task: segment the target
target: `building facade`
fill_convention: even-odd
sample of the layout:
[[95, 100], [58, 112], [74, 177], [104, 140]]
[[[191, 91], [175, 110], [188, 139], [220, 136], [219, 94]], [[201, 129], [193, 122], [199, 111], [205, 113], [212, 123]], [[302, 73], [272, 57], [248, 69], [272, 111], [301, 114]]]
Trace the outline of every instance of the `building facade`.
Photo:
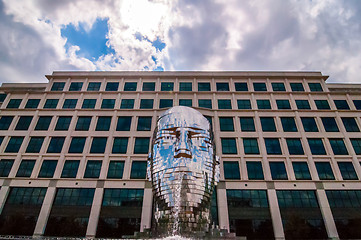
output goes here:
[[0, 235], [107, 237], [118, 238], [151, 228], [153, 199], [151, 185], [146, 179], [146, 164], [152, 136], [158, 116], [170, 107], [180, 105], [193, 107], [202, 113], [211, 122], [218, 156], [221, 162], [221, 179], [213, 196], [212, 213], [214, 224], [249, 239], [288, 239], [299, 238], [325, 239], [329, 238], [340, 239], [361, 238], [361, 166], [361, 85], [351, 84], [326, 84], [327, 77], [319, 72], [55, 72], [47, 77], [50, 83], [42, 84], [3, 83], [0, 89], [1, 112], [0, 125]]

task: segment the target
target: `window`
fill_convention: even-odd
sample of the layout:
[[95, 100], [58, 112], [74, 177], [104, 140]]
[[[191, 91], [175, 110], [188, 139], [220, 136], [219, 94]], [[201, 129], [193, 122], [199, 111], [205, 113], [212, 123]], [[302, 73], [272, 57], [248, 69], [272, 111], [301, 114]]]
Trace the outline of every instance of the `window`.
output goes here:
[[308, 101], [309, 100], [295, 100], [297, 107], [297, 109], [301, 110], [304, 109], [311, 109], [310, 105]]
[[225, 99], [219, 99], [218, 102], [218, 108], [221, 109], [232, 109], [231, 100]]
[[78, 160], [66, 160], [62, 171], [61, 178], [76, 178], [77, 173], [78, 171], [80, 161]]
[[173, 91], [174, 87], [174, 83], [172, 82], [162, 82], [161, 85], [161, 91]]
[[0, 164], [0, 177], [8, 177], [9, 174], [13, 165], [14, 161], [15, 160], [5, 159], [1, 159]]
[[146, 91], [155, 91], [155, 82], [144, 82], [143, 85], [143, 89], [141, 90]]
[[101, 82], [89, 82], [88, 86], [87, 91], [98, 91], [100, 90]]
[[361, 155], [361, 139], [359, 138], [353, 138], [355, 139], [350, 139], [353, 147], [356, 154], [357, 155]]
[[[142, 207], [143, 201], [144, 190], [142, 189], [118, 189], [112, 189], [108, 188], [110, 189], [104, 189], [104, 196], [102, 204], [102, 209], [105, 207], [115, 207], [119, 208], [124, 211], [126, 209], [134, 209], [134, 207]], [[111, 235], [115, 237], [117, 235]], [[140, 221], [140, 217], [138, 220]], [[122, 208], [123, 206], [124, 210]]]
[[229, 88], [229, 84], [227, 83], [216, 83], [217, 92], [218, 91], [227, 91], [231, 90]]
[[327, 100], [315, 100], [315, 103], [318, 110], [329, 110], [330, 108], [329, 104]]
[[59, 153], [63, 150], [62, 149], [65, 139], [65, 137], [52, 137], [47, 150], [47, 153]]
[[273, 117], [260, 117], [260, 119], [262, 127], [262, 131], [267, 132], [276, 132], [276, 128], [275, 124], [274, 119]]
[[57, 161], [55, 160], [44, 160], [41, 167], [38, 177], [41, 178], [52, 178], [54, 174], [57, 165]]
[[124, 161], [110, 161], [108, 171], [107, 178], [110, 179], [122, 179], [123, 175], [124, 167]]
[[86, 206], [90, 206], [92, 205], [95, 189], [85, 188], [58, 188], [57, 191], [54, 201], [53, 206], [77, 206], [81, 207]]
[[290, 100], [276, 100], [277, 108], [280, 109], [291, 109], [291, 107], [289, 101]]
[[331, 166], [329, 162], [315, 162], [316, 167], [318, 175], [320, 180], [333, 180], [335, 179]]
[[52, 86], [51, 91], [63, 91], [65, 84], [65, 82], [54, 82]]
[[311, 92], [323, 91], [322, 87], [320, 83], [308, 83], [309, 87]]
[[125, 154], [127, 151], [128, 142], [128, 138], [126, 137], [115, 137], [114, 139], [112, 151], [113, 154]]
[[243, 138], [243, 140], [244, 150], [245, 154], [259, 154], [259, 150], [258, 143], [256, 138]]
[[104, 99], [102, 100], [101, 109], [114, 109], [115, 101], [115, 99]]
[[20, 117], [17, 124], [15, 128], [15, 130], [28, 130], [29, 127], [33, 117], [31, 116], [20, 116]]
[[22, 160], [22, 161], [17, 172], [16, 177], [30, 177], [33, 170], [35, 164], [35, 160]]
[[361, 100], [353, 100], [353, 102], [355, 106], [355, 107], [357, 110], [361, 110]]
[[212, 100], [210, 99], [199, 99], [198, 102], [199, 107], [205, 108], [212, 109]]
[[147, 154], [149, 150], [149, 146], [150, 138], [144, 137], [136, 137], [135, 140], [134, 150], [134, 154]]
[[[18, 210], [26, 208], [35, 208], [31, 210], [34, 210], [40, 206], [40, 208], [42, 204], [45, 197], [46, 192], [47, 188], [40, 188], [20, 187], [11, 187], [7, 202], [9, 204], [18, 207], [17, 211]], [[22, 226], [17, 226], [20, 227]]]
[[284, 83], [271, 83], [273, 91], [286, 91]]
[[301, 140], [298, 138], [287, 138], [286, 141], [290, 156], [291, 155], [304, 155], [303, 146], [302, 148]]
[[356, 118], [350, 117], [343, 117], [341, 118], [345, 128], [347, 132], [360, 132], [360, 130], [355, 119]]
[[120, 109], [133, 109], [134, 107], [134, 99], [122, 99]]
[[4, 136], [1, 136], [0, 139], [0, 147], [4, 139]]
[[293, 167], [296, 180], [311, 180], [311, 176], [309, 170], [307, 162], [292, 162]]
[[91, 160], [93, 161], [88, 161], [87, 164], [86, 169], [84, 174], [84, 178], [99, 178], [100, 172], [101, 171], [102, 161], [95, 160], [97, 161]]
[[118, 91], [119, 83], [117, 82], [108, 82], [106, 85], [105, 91]]
[[75, 131], [88, 131], [89, 129], [92, 117], [90, 116], [80, 116], [79, 118], [78, 116], [78, 120], [75, 128]]
[[226, 179], [235, 180], [240, 179], [240, 175], [239, 164], [238, 162], [228, 161], [223, 161], [224, 174], [224, 178]]
[[278, 138], [264, 138], [267, 152], [267, 154], [273, 155], [271, 154], [278, 155], [282, 154], [282, 153], [280, 145], [279, 140]]
[[47, 99], [45, 103], [43, 108], [46, 109], [56, 109], [59, 101], [59, 99]]
[[332, 117], [322, 117], [321, 119], [323, 123], [324, 127], [327, 133], [328, 132], [339, 132], [339, 129], [334, 118]]
[[302, 83], [290, 83], [291, 89], [293, 92], [303, 92], [305, 91]]
[[168, 108], [173, 107], [173, 99], [160, 99], [159, 106], [159, 108]]
[[124, 91], [136, 91], [137, 86], [137, 82], [126, 82], [124, 86]]
[[153, 99], [141, 99], [140, 105], [140, 109], [153, 109], [153, 105], [154, 101]]
[[131, 170], [130, 179], [144, 179], [146, 178], [147, 162], [145, 161], [133, 161]]
[[3, 93], [1, 93], [0, 96], [0, 102], [4, 102], [5, 98], [6, 98], [7, 94]]
[[321, 138], [308, 138], [308, 143], [312, 154], [315, 155], [326, 155], [326, 152]]
[[72, 117], [70, 116], [60, 116], [58, 119], [55, 129], [55, 131], [67, 131], [69, 127]]
[[248, 132], [253, 132], [255, 131], [255, 127], [253, 117], [240, 117], [240, 121], [241, 131]]
[[68, 152], [71, 153], [81, 153], [83, 152], [84, 144], [85, 146], [86, 137], [72, 137], [71, 143]]
[[150, 131], [151, 129], [152, 121], [152, 117], [138, 117], [138, 120], [137, 131]]
[[101, 116], [99, 117], [98, 118], [98, 119], [95, 131], [109, 131], [112, 117], [108, 116]]
[[40, 116], [34, 130], [39, 131], [39, 130], [46, 131], [48, 130], [50, 123], [52, 119], [52, 116]]
[[271, 173], [272, 179], [275, 180], [287, 180], [288, 178], [284, 162], [269, 162]]
[[222, 149], [222, 153], [225, 154], [237, 154], [237, 150], [236, 139], [234, 138], [223, 138], [221, 139]]
[[315, 120], [313, 117], [301, 117], [301, 119], [303, 126], [305, 132], [318, 132], [318, 128]]
[[269, 100], [257, 100], [257, 105], [258, 109], [271, 109], [271, 105]]
[[348, 155], [348, 152], [344, 142], [343, 139], [339, 139], [333, 138], [335, 139], [329, 139], [331, 146], [332, 149], [334, 154], [337, 155]]
[[43, 143], [44, 139], [44, 137], [31, 137], [26, 150], [26, 153], [39, 153]]
[[343, 180], [358, 180], [358, 178], [353, 165], [352, 162], [338, 162], [338, 164]]
[[0, 119], [0, 130], [8, 130], [11, 124], [14, 117], [12, 116], [2, 116]]
[[28, 100], [25, 106], [25, 109], [36, 109], [38, 106], [40, 102], [40, 99], [28, 99]]
[[10, 137], [9, 143], [8, 144], [5, 150], [5, 153], [17, 153], [19, 150], [22, 144], [24, 137]]
[[211, 91], [211, 87], [209, 82], [205, 82], [207, 83], [198, 83], [198, 89], [199, 93], [201, 91]]
[[21, 103], [22, 99], [10, 99], [10, 100], [6, 108], [9, 109], [15, 109], [19, 108], [19, 107]]
[[76, 106], [78, 100], [76, 99], [65, 99], [64, 103], [62, 108], [65, 109], [74, 109]]
[[121, 116], [123, 117], [118, 117], [117, 128], [116, 126], [116, 131], [130, 131], [131, 121], [132, 117], [128, 116]]
[[219, 117], [220, 127], [220, 131], [233, 132], [234, 130], [233, 117]]
[[296, 132], [298, 131], [297, 128], [295, 121], [293, 117], [281, 117], [281, 121], [284, 133], [285, 132]]
[[265, 83], [253, 83], [254, 91], [267, 91], [267, 88]]
[[246, 164], [248, 176], [249, 181], [250, 180], [263, 180], [264, 178], [263, 170], [261, 162], [253, 162], [247, 161]]
[[248, 88], [247, 83], [235, 83], [235, 90], [238, 91], [248, 91]]
[[251, 104], [250, 100], [237, 100], [238, 109], [251, 109]]
[[96, 99], [85, 99], [83, 100], [82, 109], [94, 109], [96, 104]]
[[81, 91], [83, 83], [81, 82], [72, 82], [69, 88], [69, 91]]
[[179, 99], [179, 106], [183, 106], [192, 107], [192, 99]]
[[179, 85], [179, 91], [192, 91], [192, 82], [180, 82]]
[[337, 109], [340, 110], [349, 110], [350, 108], [346, 100], [334, 100], [334, 102], [336, 106]]
[[90, 153], [96, 153], [94, 154], [104, 153], [105, 151], [107, 141], [107, 137], [94, 137], [92, 143], [90, 151]]

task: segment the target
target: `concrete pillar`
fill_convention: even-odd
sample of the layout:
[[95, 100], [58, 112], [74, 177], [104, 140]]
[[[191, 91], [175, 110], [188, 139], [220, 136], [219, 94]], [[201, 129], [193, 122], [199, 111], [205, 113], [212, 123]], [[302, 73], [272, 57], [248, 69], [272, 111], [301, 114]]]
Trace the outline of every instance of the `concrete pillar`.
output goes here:
[[151, 228], [152, 212], [152, 205], [153, 197], [152, 188], [147, 186], [149, 184], [146, 184], [146, 188], [144, 189], [143, 202], [141, 218], [141, 221], [140, 232], [142, 232], [146, 229], [147, 229]]
[[218, 211], [218, 215], [219, 225], [220, 229], [227, 229], [228, 233], [230, 229], [229, 224], [228, 208], [227, 201], [226, 190], [225, 185], [223, 189], [222, 186], [220, 186], [224, 184], [220, 183], [219, 184], [217, 188], [217, 199]]
[[278, 201], [275, 189], [268, 189], [267, 191], [269, 203], [271, 217], [272, 219], [274, 233], [275, 239], [285, 239], [285, 237], [283, 227], [282, 220], [278, 203]]
[[101, 209], [103, 196], [104, 188], [96, 188], [91, 209], [89, 217], [89, 220], [87, 229], [86, 233], [86, 237], [95, 237], [98, 223], [100, 212]]
[[52, 205], [55, 195], [56, 191], [56, 187], [48, 187], [42, 206], [40, 211], [33, 235], [36, 236], [41, 236], [44, 234], [46, 226], [51, 210]]
[[317, 195], [320, 206], [320, 208], [323, 218], [326, 230], [329, 238], [332, 239], [339, 239], [338, 233], [337, 230], [333, 217], [330, 206], [329, 205], [325, 191], [326, 190], [321, 189], [317, 189]]

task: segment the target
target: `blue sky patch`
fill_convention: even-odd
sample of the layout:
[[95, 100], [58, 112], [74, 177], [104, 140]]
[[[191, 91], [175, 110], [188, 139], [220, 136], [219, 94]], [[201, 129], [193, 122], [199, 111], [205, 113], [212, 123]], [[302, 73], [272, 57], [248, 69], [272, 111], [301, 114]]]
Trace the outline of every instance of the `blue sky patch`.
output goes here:
[[152, 46], [154, 46], [157, 50], [161, 51], [165, 48], [166, 44], [159, 39], [159, 38], [158, 36], [156, 40], [152, 42]]

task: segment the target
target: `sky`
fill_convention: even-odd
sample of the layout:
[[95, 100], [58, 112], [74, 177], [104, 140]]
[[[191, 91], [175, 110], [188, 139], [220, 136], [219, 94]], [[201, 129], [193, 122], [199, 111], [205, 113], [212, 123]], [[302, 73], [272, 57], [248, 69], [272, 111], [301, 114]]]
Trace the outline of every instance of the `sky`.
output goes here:
[[361, 5], [359, 0], [172, 0], [0, 0], [0, 82], [27, 82], [32, 83], [47, 82], [45, 75], [59, 70], [106, 71], [110, 70], [167, 71], [318, 71], [330, 76], [328, 82], [351, 83], [361, 83]]

